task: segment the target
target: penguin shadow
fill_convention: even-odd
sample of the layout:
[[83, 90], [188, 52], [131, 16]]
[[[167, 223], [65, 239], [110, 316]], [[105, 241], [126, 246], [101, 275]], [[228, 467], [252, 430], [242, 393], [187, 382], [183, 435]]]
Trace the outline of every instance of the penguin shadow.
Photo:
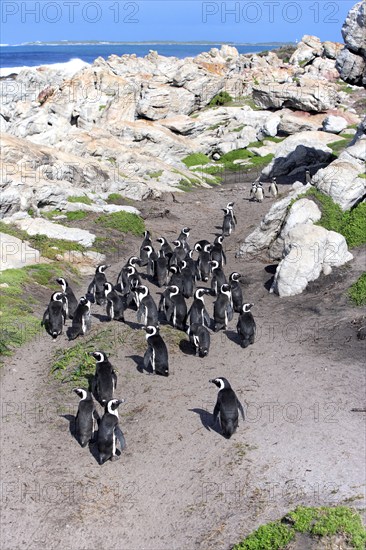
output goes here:
[[103, 323], [108, 322], [110, 322], [110, 319], [108, 315], [96, 313], [92, 313], [92, 317], [93, 317], [97, 319], [101, 322]]
[[124, 323], [125, 324], [129, 327], [133, 329], [142, 329], [143, 327], [143, 325], [137, 322], [125, 320]]
[[200, 417], [201, 422], [204, 428], [208, 431], [212, 431], [217, 433], [220, 435], [222, 435], [218, 422], [214, 422], [214, 418], [213, 413], [211, 413], [203, 409], [199, 408], [192, 408], [194, 409], [189, 409], [188, 408], [189, 412], [193, 412], [199, 415]]
[[63, 414], [59, 416], [63, 418], [65, 418], [69, 423], [69, 432], [77, 441], [76, 434], [76, 425], [75, 427], [76, 416], [69, 414]]
[[264, 284], [265, 289], [268, 291], [270, 291], [270, 289], [274, 281], [274, 275], [275, 275], [278, 264], [270, 264], [264, 268], [265, 272], [272, 275]]
[[126, 358], [130, 358], [131, 359], [135, 362], [136, 366], [136, 370], [140, 373], [144, 373], [145, 370], [148, 374], [150, 374], [154, 373], [151, 367], [147, 369], [144, 364], [144, 357], [137, 355], [133, 354], [135, 355], [126, 356]]
[[241, 342], [239, 336], [237, 332], [233, 330], [228, 330], [224, 331], [225, 334], [230, 341], [238, 345], [241, 345]]
[[94, 299], [94, 295], [92, 293], [86, 292], [85, 295], [86, 299], [90, 301], [93, 305], [94, 304], [96, 303]]

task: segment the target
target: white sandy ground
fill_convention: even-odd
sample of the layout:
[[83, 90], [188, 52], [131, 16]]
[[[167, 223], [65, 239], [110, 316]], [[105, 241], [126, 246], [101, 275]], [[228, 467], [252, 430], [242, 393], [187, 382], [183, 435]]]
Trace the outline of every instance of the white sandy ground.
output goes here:
[[[236, 184], [177, 196], [177, 204], [168, 195], [164, 201], [144, 202], [147, 226], [157, 238], [161, 233], [172, 240], [186, 224], [192, 228], [190, 244], [201, 238], [213, 239], [222, 218], [220, 209], [234, 198], [239, 223], [236, 232], [224, 242], [228, 261], [226, 273], [236, 270], [246, 276], [245, 298], [254, 304], [253, 313], [260, 329], [256, 343], [244, 350], [235, 341], [236, 314], [227, 333], [213, 334], [210, 354], [205, 360], [184, 353], [176, 346], [170, 346], [170, 375], [168, 379], [137, 372], [136, 361], [144, 352], [136, 347], [136, 331], [111, 359], [119, 372], [116, 396], [128, 400], [120, 408], [120, 421], [128, 446], [119, 461], [99, 466], [88, 448], [82, 449], [69, 432], [69, 421], [61, 414], [75, 415], [78, 401], [70, 386], [56, 381], [49, 375], [54, 349], [71, 347], [64, 335], [54, 344], [46, 333], [5, 361], [1, 381], [1, 473], [2, 487], [1, 550], [53, 550], [57, 549], [158, 550], [226, 550], [263, 522], [280, 517], [295, 505], [331, 505], [347, 503], [365, 509], [365, 414], [350, 411], [354, 408], [365, 408], [365, 342], [358, 341], [352, 320], [364, 312], [349, 305], [343, 291], [357, 278], [365, 266], [365, 249], [355, 250], [353, 265], [334, 272], [298, 297], [281, 299], [268, 293], [264, 285], [271, 277], [264, 257], [252, 261], [234, 258], [240, 244], [269, 208], [272, 198], [260, 205], [247, 202], [249, 186]], [[207, 381], [216, 376], [226, 376], [244, 405], [246, 418], [230, 441], [226, 439], [209, 427], [218, 389]], [[112, 281], [127, 258], [137, 252], [140, 240], [130, 237], [123, 244], [121, 257], [112, 259]], [[136, 323], [136, 313], [128, 309], [126, 320]], [[113, 322], [110, 326], [116, 335], [125, 327]], [[171, 211], [169, 217], [154, 217], [166, 207]], [[94, 305], [93, 313], [104, 314], [103, 308]], [[85, 292], [88, 281], [84, 281], [79, 293]], [[208, 309], [212, 314], [212, 298], [208, 298]], [[100, 321], [94, 317], [94, 331]]]

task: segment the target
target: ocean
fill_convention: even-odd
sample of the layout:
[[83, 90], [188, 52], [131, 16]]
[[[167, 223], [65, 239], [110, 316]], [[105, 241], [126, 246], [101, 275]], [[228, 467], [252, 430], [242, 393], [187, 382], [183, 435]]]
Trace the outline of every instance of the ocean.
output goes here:
[[[214, 47], [220, 48], [222, 44], [198, 44], [174, 43], [168, 44], [164, 43], [122, 44], [103, 43], [91, 44], [81, 44], [47, 44], [17, 45], [13, 46], [1, 45], [0, 50], [0, 64], [1, 76], [15, 72], [19, 72], [20, 68], [44, 65], [62, 64], [78, 60], [91, 63], [100, 56], [106, 59], [113, 54], [120, 56], [124, 54], [136, 54], [139, 58], [147, 55], [150, 50], [156, 50], [160, 55], [180, 58], [193, 57]], [[257, 45], [233, 44], [241, 54], [258, 52], [278, 48], [280, 44], [273, 44]]]

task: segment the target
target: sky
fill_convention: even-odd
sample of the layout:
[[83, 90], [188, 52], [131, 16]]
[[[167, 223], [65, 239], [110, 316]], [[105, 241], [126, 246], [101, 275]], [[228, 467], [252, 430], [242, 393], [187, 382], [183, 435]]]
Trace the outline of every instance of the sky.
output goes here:
[[329, 40], [342, 42], [341, 27], [350, 8], [355, 4], [355, 0], [273, 0], [249, 1], [155, 0], [40, 0], [36, 1], [2, 0], [1, 9], [1, 43], [10, 44], [38, 41], [78, 40], [137, 41], [171, 40], [176, 41], [213, 41], [241, 43], [276, 42], [298, 42], [304, 34], [317, 35], [322, 41]]

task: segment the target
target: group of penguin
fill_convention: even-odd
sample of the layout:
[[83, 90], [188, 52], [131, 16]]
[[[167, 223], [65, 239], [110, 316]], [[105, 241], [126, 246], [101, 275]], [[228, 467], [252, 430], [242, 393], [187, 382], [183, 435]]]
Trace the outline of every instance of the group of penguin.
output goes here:
[[[167, 322], [177, 329], [187, 333], [194, 352], [199, 357], [207, 357], [210, 347], [210, 328], [215, 332], [226, 329], [234, 314], [238, 312], [237, 331], [241, 346], [245, 348], [255, 342], [256, 324], [251, 311], [253, 304], [244, 303], [239, 273], [233, 271], [227, 279], [224, 270], [226, 259], [222, 241], [231, 234], [237, 223], [232, 201], [223, 210], [222, 232], [212, 243], [204, 239], [197, 242], [191, 250], [189, 243], [190, 228], [185, 227], [171, 244], [162, 236], [157, 239], [161, 249], [155, 251], [150, 232], [145, 231], [138, 256], [131, 256], [119, 272], [115, 285], [107, 281], [106, 271], [111, 265], [98, 265], [86, 295], [77, 300], [67, 281], [63, 278], [56, 279], [62, 290], [53, 293], [42, 320], [47, 332], [55, 339], [61, 334], [67, 317], [73, 322], [66, 332], [70, 341], [87, 333], [91, 325], [91, 303], [105, 307], [109, 321], [125, 321], [124, 315], [127, 308], [136, 309], [137, 321], [143, 324], [146, 334], [147, 347], [143, 361], [144, 368], [162, 376], [169, 376], [169, 360], [167, 347], [159, 331], [159, 316], [164, 315]], [[75, 423], [75, 434], [81, 446], [85, 447], [96, 436], [100, 464], [118, 458], [120, 453], [117, 448], [118, 441], [122, 451], [125, 447], [125, 440], [118, 423], [118, 407], [124, 401], [113, 398], [117, 383], [116, 373], [104, 351], [96, 351], [91, 354], [96, 361], [96, 369], [91, 391], [80, 388], [73, 390], [81, 398]], [[214, 422], [219, 417], [222, 434], [229, 439], [238, 427], [239, 411], [244, 418], [243, 408], [227, 379], [220, 377], [211, 380], [219, 389], [214, 415]], [[143, 284], [142, 276], [163, 289], [158, 306], [154, 300], [147, 285]], [[204, 296], [209, 294], [215, 297], [212, 322], [205, 305]], [[99, 419], [92, 396], [104, 407], [104, 416]], [[211, 278], [210, 287], [197, 286], [198, 282], [207, 283]], [[185, 301], [190, 298], [194, 298], [189, 310]], [[145, 277], [137, 270], [143, 267], [147, 269]]]
[[[260, 181], [254, 181], [251, 187], [250, 194], [250, 201], [262, 202], [264, 198], [264, 192], [263, 183]], [[273, 198], [276, 198], [278, 195], [278, 186], [276, 181], [276, 177], [273, 177], [268, 189], [268, 191]]]

